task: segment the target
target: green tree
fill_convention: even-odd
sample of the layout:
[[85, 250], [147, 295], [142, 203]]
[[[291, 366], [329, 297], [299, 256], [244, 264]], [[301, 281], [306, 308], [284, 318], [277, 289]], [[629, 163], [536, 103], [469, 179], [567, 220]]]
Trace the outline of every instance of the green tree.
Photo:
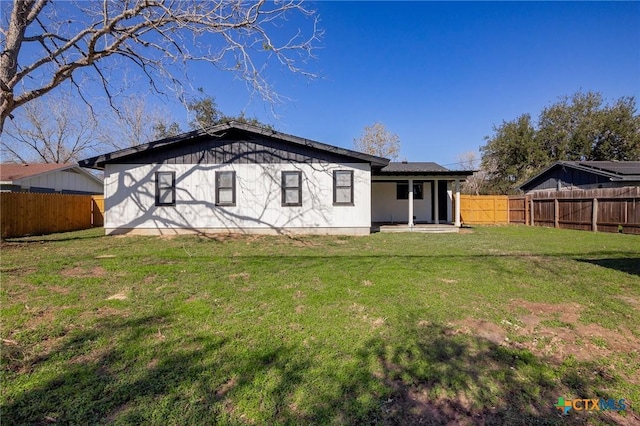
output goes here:
[[263, 123], [255, 117], [248, 117], [242, 112], [237, 116], [223, 116], [221, 122], [237, 121], [236, 122], [248, 124], [265, 128], [271, 130], [275, 130], [274, 126], [270, 124]]
[[[189, 122], [189, 127], [193, 130], [202, 129], [206, 129], [220, 123], [224, 117], [218, 108], [214, 97], [206, 95], [204, 95], [198, 99], [195, 99], [186, 104], [189, 112], [193, 117]], [[198, 90], [202, 93], [202, 89]]]
[[514, 187], [525, 181], [532, 173], [548, 161], [546, 154], [536, 142], [535, 131], [529, 114], [524, 114], [514, 120], [502, 123], [499, 127], [494, 126], [494, 136], [486, 138], [487, 144], [480, 148], [482, 155], [482, 168], [486, 173], [486, 182], [489, 189], [502, 193], [512, 192]]
[[603, 100], [601, 94], [592, 92], [583, 93], [579, 92], [570, 97], [565, 96], [558, 102], [543, 109], [539, 116], [536, 137], [543, 148], [548, 154], [551, 161], [574, 161], [587, 160], [591, 158], [592, 145], [598, 131]]
[[[204, 95], [200, 98], [187, 103], [187, 108], [194, 118], [189, 122], [189, 126], [192, 130], [203, 129], [205, 130], [216, 125], [232, 121], [249, 124], [273, 130], [275, 130], [272, 125], [263, 123], [254, 117], [248, 117], [242, 112], [236, 116], [223, 114], [218, 107], [215, 101], [215, 98], [209, 95]], [[199, 89], [201, 93], [203, 89]]]
[[612, 105], [605, 105], [601, 94], [594, 92], [579, 92], [571, 96], [566, 96], [541, 111], [537, 123], [532, 122], [530, 115], [525, 114], [512, 121], [503, 122], [500, 126], [493, 126], [494, 134], [486, 138], [486, 144], [480, 148], [482, 155], [482, 170], [487, 177], [486, 184], [490, 192], [508, 193], [517, 191], [518, 186], [534, 174], [556, 161], [613, 160], [627, 161], [640, 160], [640, 117], [636, 112], [635, 97], [624, 97], [618, 100]]
[[176, 136], [181, 133], [181, 129], [177, 122], [168, 123], [163, 121], [158, 121], [153, 125], [154, 139], [162, 139], [170, 137]]
[[618, 100], [613, 106], [607, 107], [599, 113], [599, 120], [597, 132], [595, 134], [590, 159], [598, 161], [607, 160], [632, 161], [636, 161], [640, 160], [640, 116], [636, 115], [635, 104], [635, 99], [632, 97], [625, 97]]

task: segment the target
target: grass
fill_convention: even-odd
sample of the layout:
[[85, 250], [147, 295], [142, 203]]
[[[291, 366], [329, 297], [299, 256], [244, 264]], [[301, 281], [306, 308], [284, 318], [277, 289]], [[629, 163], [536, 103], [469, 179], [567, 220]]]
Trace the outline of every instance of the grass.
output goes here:
[[[218, 424], [340, 424], [473, 423], [481, 419], [493, 424], [612, 424], [639, 419], [634, 402], [640, 401], [640, 314], [640, 240], [637, 236], [523, 227], [488, 227], [457, 235], [377, 234], [366, 237], [105, 237], [97, 230], [11, 240], [3, 244], [1, 268], [2, 367], [1, 412], [3, 424], [91, 423]], [[572, 412], [562, 417], [554, 406], [558, 398], [625, 398], [629, 407], [624, 414]]]

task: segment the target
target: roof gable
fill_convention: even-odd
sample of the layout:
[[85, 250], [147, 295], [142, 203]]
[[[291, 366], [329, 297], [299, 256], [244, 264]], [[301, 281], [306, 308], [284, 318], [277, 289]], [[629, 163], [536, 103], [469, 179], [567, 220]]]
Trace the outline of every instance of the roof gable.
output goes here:
[[569, 168], [603, 177], [611, 181], [626, 181], [633, 182], [640, 181], [640, 161], [560, 161], [551, 165], [528, 180], [521, 185], [520, 189], [526, 191], [542, 181], [556, 170], [562, 168]]
[[0, 165], [0, 181], [6, 182], [10, 182], [26, 178], [30, 178], [58, 171], [69, 169], [77, 166], [75, 164], [63, 163], [38, 163], [24, 164], [4, 163]]
[[87, 159], [80, 162], [83, 167], [104, 168], [105, 164], [114, 163], [126, 164], [137, 163], [161, 163], [206, 164], [239, 163], [249, 163], [316, 162], [320, 161], [333, 162], [366, 162], [377, 168], [387, 165], [390, 160], [306, 139], [243, 123], [229, 122], [212, 127], [206, 131], [194, 131], [174, 137], [148, 143]]
[[96, 184], [103, 185], [102, 179], [81, 168], [77, 164], [69, 163], [32, 163], [26, 164], [4, 163], [0, 165], [0, 182], [7, 184], [9, 183], [17, 185], [22, 184], [26, 181], [47, 175], [60, 172], [75, 173], [84, 178], [95, 182]]

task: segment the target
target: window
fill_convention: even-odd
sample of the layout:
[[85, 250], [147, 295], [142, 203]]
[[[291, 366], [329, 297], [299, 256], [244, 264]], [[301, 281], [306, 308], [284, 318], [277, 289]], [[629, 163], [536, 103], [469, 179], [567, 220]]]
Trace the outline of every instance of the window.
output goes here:
[[282, 206], [302, 206], [302, 200], [301, 171], [284, 171], [282, 174]]
[[[408, 200], [408, 192], [409, 186], [408, 182], [397, 182], [397, 200]], [[413, 189], [413, 200], [421, 200], [424, 198], [423, 187], [423, 182], [414, 182]]]
[[175, 173], [176, 172], [155, 172], [155, 206], [174, 206], [176, 202]]
[[235, 185], [235, 171], [227, 171], [223, 172], [216, 172], [215, 189], [216, 187], [216, 205], [221, 206], [235, 206], [236, 202]]
[[347, 170], [335, 170], [333, 176], [333, 201], [334, 205], [354, 205], [353, 197], [354, 199], [353, 184], [353, 171]]

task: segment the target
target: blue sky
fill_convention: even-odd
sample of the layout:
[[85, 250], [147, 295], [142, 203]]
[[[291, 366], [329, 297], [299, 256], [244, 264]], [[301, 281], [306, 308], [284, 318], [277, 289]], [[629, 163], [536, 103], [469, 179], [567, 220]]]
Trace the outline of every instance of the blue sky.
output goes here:
[[454, 167], [460, 153], [478, 150], [494, 126], [525, 113], [537, 116], [543, 107], [577, 91], [600, 91], [608, 102], [624, 96], [640, 97], [640, 2], [320, 2], [316, 4], [324, 34], [315, 61], [308, 67], [322, 76], [312, 82], [275, 69], [270, 74], [278, 91], [292, 100], [276, 107], [277, 119], [272, 117], [267, 106], [255, 99], [250, 101], [245, 86], [227, 76], [216, 76], [215, 83], [197, 78], [195, 84], [214, 96], [223, 111], [234, 114], [242, 110], [288, 133], [349, 148], [367, 125], [379, 120], [401, 138], [401, 159], [412, 161], [433, 161]]
[[[542, 108], [578, 91], [598, 91], [609, 103], [625, 95], [640, 98], [640, 2], [349, 2], [329, 1], [310, 3], [317, 10], [324, 35], [316, 52], [317, 59], [306, 66], [320, 77], [311, 81], [276, 67], [268, 68], [268, 76], [277, 92], [291, 100], [275, 106], [276, 119], [269, 105], [249, 93], [245, 84], [227, 73], [196, 65], [190, 67], [191, 85], [215, 97], [219, 107], [225, 114], [236, 115], [242, 111], [284, 132], [347, 148], [353, 148], [353, 139], [361, 135], [364, 126], [380, 121], [401, 138], [400, 158], [412, 161], [434, 161], [454, 169], [461, 153], [478, 150], [494, 126], [529, 112], [535, 119]], [[187, 119], [183, 106], [176, 102], [164, 105], [173, 119], [186, 127]], [[154, 103], [167, 103], [167, 98], [152, 98], [140, 81], [139, 95]], [[296, 18], [286, 23], [287, 28], [309, 25]]]

